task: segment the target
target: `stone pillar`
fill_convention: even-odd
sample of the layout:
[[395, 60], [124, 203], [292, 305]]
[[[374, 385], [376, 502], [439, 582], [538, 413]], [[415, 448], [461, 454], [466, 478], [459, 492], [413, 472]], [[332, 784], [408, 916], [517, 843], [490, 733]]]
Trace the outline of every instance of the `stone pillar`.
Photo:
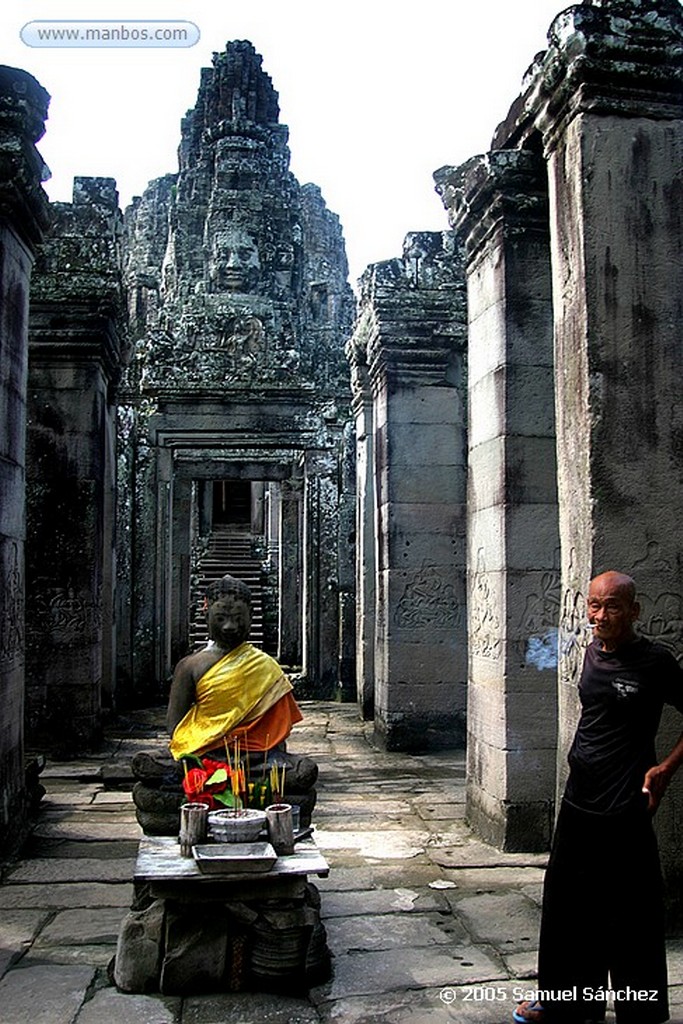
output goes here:
[[156, 491], [155, 514], [156, 527], [155, 550], [155, 572], [152, 602], [154, 610], [154, 643], [155, 677], [159, 686], [172, 675], [174, 664], [172, 646], [172, 590], [173, 570], [172, 523], [173, 519], [172, 498], [173, 463], [172, 452], [168, 449], [157, 447], [156, 452]]
[[352, 407], [355, 420], [356, 455], [356, 691], [361, 716], [366, 720], [374, 719], [375, 680], [374, 663], [375, 641], [375, 593], [376, 575], [375, 552], [375, 496], [372, 395], [366, 357], [368, 341], [372, 334], [372, 308], [366, 304], [362, 309], [354, 333], [347, 346], [347, 357], [350, 363], [353, 395]]
[[355, 469], [356, 461], [353, 426], [349, 422], [344, 432], [344, 442], [340, 454], [340, 492], [337, 549], [338, 555], [338, 581], [339, 663], [338, 672], [341, 700], [356, 702], [355, 652], [356, 626], [355, 576], [356, 560], [355, 554], [356, 540], [355, 534], [356, 502]]
[[24, 621], [25, 450], [29, 285], [35, 250], [47, 225], [48, 203], [40, 184], [44, 165], [34, 145], [42, 137], [50, 96], [27, 72], [0, 66], [0, 493], [0, 700], [2, 704], [2, 726], [0, 730], [0, 852], [9, 854], [19, 846], [26, 833], [27, 798], [24, 781], [24, 690], [25, 668]]
[[267, 485], [266, 496], [266, 550], [269, 569], [277, 575], [279, 569], [279, 529], [281, 510], [281, 485], [279, 481], [272, 481]]
[[112, 699], [111, 661], [113, 624], [113, 594], [104, 595], [105, 580], [112, 586], [114, 575], [111, 521], [105, 525], [105, 509], [111, 512], [115, 469], [111, 450], [115, 410], [113, 394], [126, 350], [126, 309], [121, 282], [120, 219], [115, 183], [112, 179], [76, 178], [72, 204], [54, 204], [53, 226], [38, 255], [31, 293], [27, 484], [28, 516], [27, 551], [27, 724], [32, 740], [63, 756], [73, 756], [98, 744], [101, 730], [102, 693], [105, 689]]
[[[532, 113], [543, 134], [548, 161], [556, 339], [558, 463], [563, 604], [560, 692], [560, 764], [563, 769], [578, 713], [576, 684], [582, 658], [581, 627], [585, 619], [585, 593], [591, 576], [613, 567], [634, 575], [642, 597], [642, 630], [683, 656], [683, 588], [680, 531], [683, 485], [681, 324], [683, 320], [683, 207], [680, 182], [683, 163], [683, 116], [680, 55], [683, 44], [683, 11], [677, 1], [628, 2], [572, 7], [552, 24], [550, 49], [539, 62], [530, 85]], [[679, 823], [683, 814], [682, 779], [678, 779], [656, 817], [672, 916], [683, 919]], [[669, 746], [681, 728], [678, 715], [672, 729], [665, 727], [661, 746]]]
[[171, 661], [173, 665], [189, 652], [190, 583], [192, 496], [192, 479], [175, 476], [172, 485], [172, 541], [170, 565], [172, 578], [171, 595]]
[[559, 602], [559, 543], [556, 483], [551, 284], [545, 163], [527, 151], [508, 151], [475, 158], [459, 169], [445, 168], [435, 175], [452, 223], [466, 240], [469, 332], [468, 361], [469, 433], [468, 540], [469, 553], [468, 636], [469, 651], [467, 820], [486, 840], [507, 850], [544, 850], [550, 841], [555, 793], [557, 638]]
[[465, 553], [466, 427], [464, 410], [465, 284], [461, 261], [451, 233], [416, 233], [407, 237], [403, 258], [372, 266], [364, 276], [355, 345], [364, 343], [373, 397], [373, 475], [375, 482], [375, 730], [378, 739], [387, 749], [429, 749], [465, 745], [466, 672]]
[[304, 472], [303, 603], [303, 666], [311, 697], [328, 700], [338, 697], [338, 660], [339, 656], [337, 534], [339, 496], [334, 455], [328, 450], [308, 450], [305, 455]]
[[265, 482], [256, 480], [251, 482], [251, 533], [255, 536], [260, 537], [264, 535], [266, 530], [265, 511]]
[[212, 530], [213, 506], [213, 482], [209, 480], [197, 480], [198, 520], [198, 530], [200, 538], [207, 538], [210, 534]]
[[280, 558], [279, 563], [279, 613], [278, 634], [279, 640], [278, 659], [284, 666], [301, 667], [303, 659], [302, 646], [302, 551], [301, 547], [302, 527], [302, 481], [296, 478], [282, 481], [281, 491], [279, 537]]

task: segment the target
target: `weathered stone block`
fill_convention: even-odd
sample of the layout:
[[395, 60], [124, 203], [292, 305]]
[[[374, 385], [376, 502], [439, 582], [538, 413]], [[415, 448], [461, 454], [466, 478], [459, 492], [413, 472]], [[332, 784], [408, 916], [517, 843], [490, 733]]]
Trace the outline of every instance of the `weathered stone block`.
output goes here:
[[165, 916], [165, 904], [163, 900], [156, 900], [146, 910], [128, 912], [122, 923], [119, 933], [114, 970], [114, 980], [120, 991], [132, 993], [144, 993], [158, 990], [162, 957], [164, 950]]

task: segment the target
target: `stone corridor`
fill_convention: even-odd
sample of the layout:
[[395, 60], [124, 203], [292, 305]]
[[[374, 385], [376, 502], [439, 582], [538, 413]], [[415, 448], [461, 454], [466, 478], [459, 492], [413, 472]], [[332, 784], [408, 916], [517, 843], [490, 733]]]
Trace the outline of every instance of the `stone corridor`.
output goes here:
[[[164, 743], [161, 709], [135, 712], [111, 725], [102, 754], [79, 761], [48, 763], [41, 777], [47, 790], [22, 860], [5, 867], [0, 888], [0, 1021], [4, 1024], [239, 1024], [438, 1024], [449, 1021], [494, 1024], [510, 1021], [516, 990], [533, 987], [544, 855], [501, 853], [475, 838], [464, 822], [464, 762], [462, 754], [411, 755], [381, 751], [372, 746], [370, 727], [362, 723], [353, 704], [305, 703], [305, 722], [296, 728], [290, 749], [314, 755], [320, 766], [318, 806], [314, 814], [317, 841], [332, 867], [328, 879], [312, 879], [322, 892], [323, 916], [333, 957], [333, 978], [304, 997], [247, 993], [179, 997], [119, 994], [106, 970], [114, 954], [119, 925], [131, 902], [133, 870], [139, 832], [131, 799], [129, 761], [135, 751]], [[670, 973], [673, 1021], [683, 1023], [683, 939], [670, 941]]]

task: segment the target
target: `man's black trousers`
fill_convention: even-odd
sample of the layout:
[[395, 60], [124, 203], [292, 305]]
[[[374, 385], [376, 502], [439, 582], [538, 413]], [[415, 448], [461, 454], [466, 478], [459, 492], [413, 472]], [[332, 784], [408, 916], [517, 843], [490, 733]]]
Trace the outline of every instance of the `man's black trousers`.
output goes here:
[[599, 990], [616, 990], [615, 1007], [618, 1024], [659, 1024], [669, 1019], [662, 882], [657, 846], [650, 815], [645, 808], [618, 815], [599, 815], [577, 809], [565, 801], [560, 809], [544, 886], [539, 955], [539, 991], [553, 994], [543, 1000], [548, 1024], [581, 1024], [585, 1020], [602, 1020], [606, 1006]]

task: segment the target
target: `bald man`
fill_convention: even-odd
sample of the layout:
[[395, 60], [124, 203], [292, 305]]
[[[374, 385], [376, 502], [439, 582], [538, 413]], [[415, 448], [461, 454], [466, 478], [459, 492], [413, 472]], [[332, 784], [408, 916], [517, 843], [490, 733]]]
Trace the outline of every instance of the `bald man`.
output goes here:
[[661, 873], [652, 817], [671, 778], [683, 760], [683, 734], [667, 757], [658, 763], [655, 751], [655, 738], [665, 702], [683, 712], [683, 669], [665, 648], [637, 635], [634, 627], [640, 611], [633, 578], [611, 570], [596, 577], [590, 585], [586, 609], [594, 638], [587, 650], [579, 686], [581, 716], [569, 755], [570, 771], [557, 823], [544, 886], [536, 998], [519, 1003], [513, 1015], [516, 1021], [543, 1024], [579, 1024], [604, 1020], [606, 996], [614, 998], [617, 1024], [661, 1024], [669, 1019]]

